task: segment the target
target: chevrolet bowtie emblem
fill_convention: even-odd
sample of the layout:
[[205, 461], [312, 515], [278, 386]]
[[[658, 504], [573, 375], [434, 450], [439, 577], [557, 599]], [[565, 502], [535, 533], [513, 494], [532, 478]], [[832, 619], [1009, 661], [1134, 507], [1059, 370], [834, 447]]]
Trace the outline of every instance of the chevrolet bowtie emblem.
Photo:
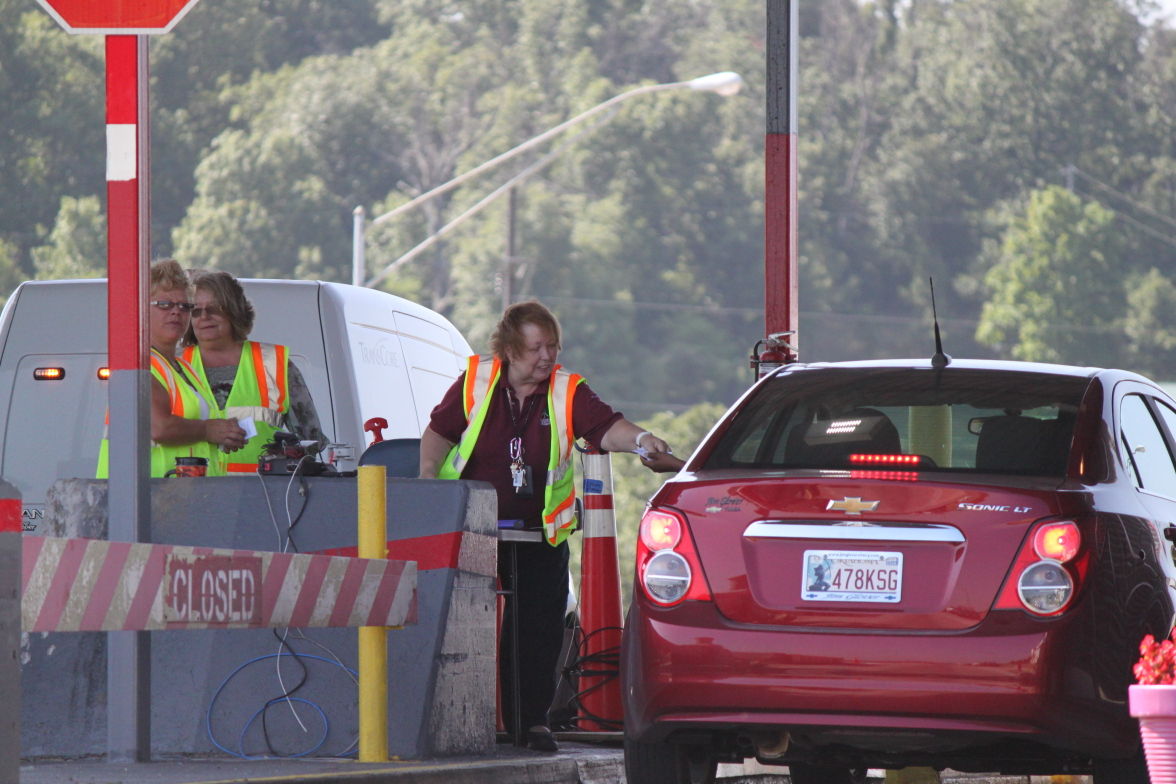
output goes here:
[[826, 509], [828, 511], [842, 511], [848, 514], [858, 515], [865, 511], [874, 511], [880, 502], [876, 500], [870, 501], [864, 501], [859, 497], [846, 497], [839, 501], [829, 500]]

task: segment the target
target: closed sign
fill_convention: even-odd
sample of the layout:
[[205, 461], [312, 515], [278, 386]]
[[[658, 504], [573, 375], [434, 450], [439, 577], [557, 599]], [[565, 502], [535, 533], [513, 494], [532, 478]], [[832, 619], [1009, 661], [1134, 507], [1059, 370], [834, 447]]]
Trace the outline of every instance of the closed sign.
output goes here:
[[188, 557], [173, 556], [168, 560], [165, 600], [165, 621], [169, 623], [192, 623], [224, 625], [245, 625], [261, 621], [261, 591], [262, 559], [258, 557], [210, 555]]

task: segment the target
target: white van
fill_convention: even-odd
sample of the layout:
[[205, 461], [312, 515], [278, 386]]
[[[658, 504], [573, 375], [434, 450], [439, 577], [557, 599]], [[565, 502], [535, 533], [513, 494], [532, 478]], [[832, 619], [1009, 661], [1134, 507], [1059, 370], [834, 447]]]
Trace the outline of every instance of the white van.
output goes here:
[[[364, 423], [375, 416], [388, 420], [383, 438], [419, 438], [442, 394], [463, 369], [471, 347], [445, 317], [405, 299], [370, 289], [329, 282], [244, 279], [240, 280], [257, 313], [250, 339], [287, 345], [312, 394], [324, 433], [336, 446], [331, 448], [339, 471], [353, 470], [373, 435], [364, 431]], [[35, 533], [43, 516], [46, 490], [59, 478], [94, 476], [107, 402], [104, 383], [97, 374], [106, 365], [107, 337], [106, 280], [30, 281], [18, 286], [0, 314], [0, 476], [19, 488], [24, 506], [24, 530]], [[65, 372], [58, 380], [36, 380], [36, 368], [61, 368]]]

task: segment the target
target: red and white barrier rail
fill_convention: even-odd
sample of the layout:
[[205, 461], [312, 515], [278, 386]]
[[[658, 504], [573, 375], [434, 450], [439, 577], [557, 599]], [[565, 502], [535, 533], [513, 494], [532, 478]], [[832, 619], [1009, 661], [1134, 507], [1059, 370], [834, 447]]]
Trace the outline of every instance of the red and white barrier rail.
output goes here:
[[416, 622], [416, 562], [81, 539], [23, 536], [22, 625], [24, 632], [145, 630], [223, 628], [398, 626]]

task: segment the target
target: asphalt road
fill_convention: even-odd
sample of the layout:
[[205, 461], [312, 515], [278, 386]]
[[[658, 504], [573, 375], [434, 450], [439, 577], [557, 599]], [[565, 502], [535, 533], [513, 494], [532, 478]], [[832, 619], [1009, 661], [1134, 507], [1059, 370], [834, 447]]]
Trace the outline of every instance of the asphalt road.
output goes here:
[[[19, 784], [249, 784], [501, 784], [625, 784], [622, 752], [618, 744], [589, 743], [562, 741], [560, 753], [544, 754], [500, 743], [491, 757], [363, 763], [339, 759], [236, 760], [226, 759], [174, 759], [131, 764], [109, 763], [102, 760], [39, 761], [21, 766]], [[946, 773], [939, 779], [944, 784], [1088, 784], [1088, 777], [1036, 777]], [[719, 772], [721, 784], [789, 784], [786, 768], [763, 768], [751, 763], [743, 769], [722, 765]], [[935, 780], [924, 775], [892, 775], [889, 782], [882, 771], [871, 771], [871, 784], [924, 784]]]

